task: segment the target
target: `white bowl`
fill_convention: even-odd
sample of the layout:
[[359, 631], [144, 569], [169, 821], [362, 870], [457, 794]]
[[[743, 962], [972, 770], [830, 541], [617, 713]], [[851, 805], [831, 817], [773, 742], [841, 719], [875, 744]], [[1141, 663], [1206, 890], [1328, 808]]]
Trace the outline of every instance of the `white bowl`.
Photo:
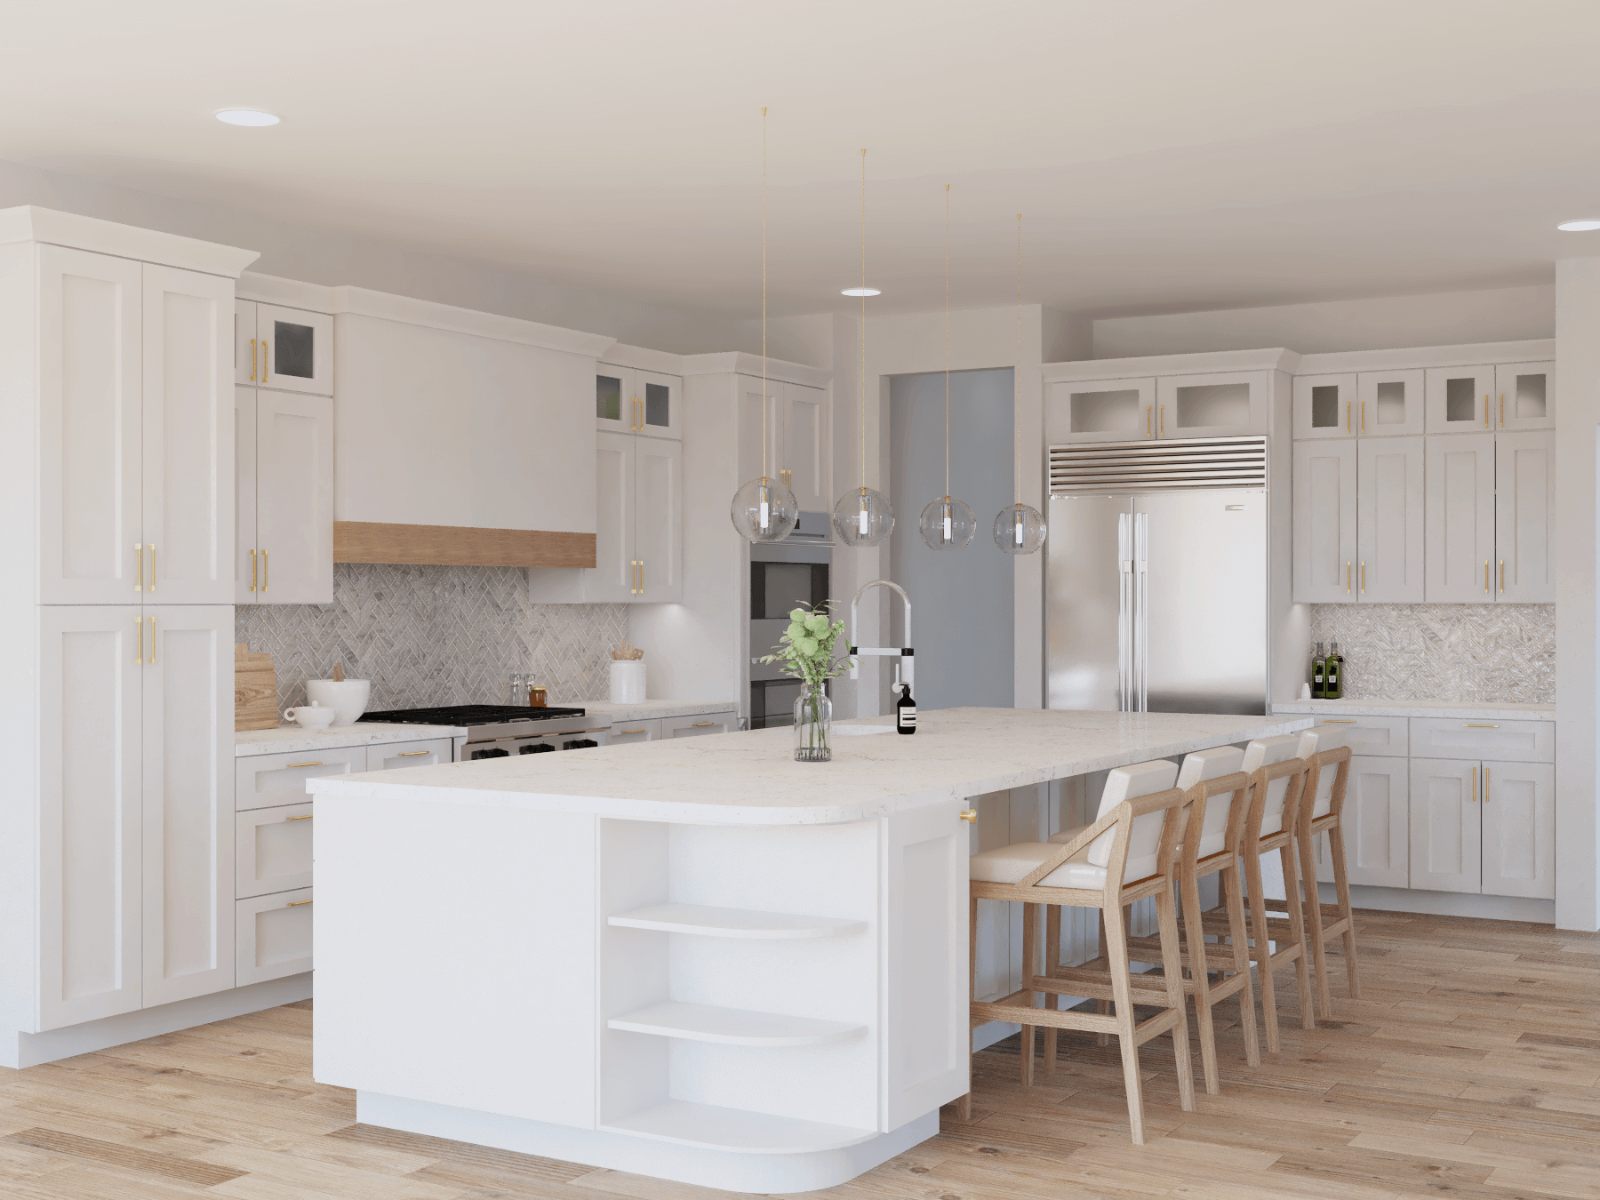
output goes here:
[[335, 709], [322, 707], [313, 701], [313, 704], [285, 710], [283, 717], [284, 721], [297, 724], [303, 728], [310, 730], [322, 730], [332, 725], [336, 716]]
[[371, 682], [365, 679], [336, 681], [329, 679], [313, 679], [305, 681], [308, 700], [324, 708], [331, 708], [335, 715], [333, 723], [338, 726], [354, 725], [366, 709], [370, 698]]

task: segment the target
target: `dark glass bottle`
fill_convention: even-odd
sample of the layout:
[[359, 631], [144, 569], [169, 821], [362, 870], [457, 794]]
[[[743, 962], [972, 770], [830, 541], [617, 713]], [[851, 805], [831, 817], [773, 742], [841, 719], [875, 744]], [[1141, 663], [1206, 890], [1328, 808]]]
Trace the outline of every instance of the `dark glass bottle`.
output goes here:
[[901, 695], [895, 704], [896, 714], [896, 727], [898, 734], [909, 735], [915, 733], [917, 724], [916, 707], [912, 698], [909, 684], [901, 683]]
[[1325, 694], [1327, 699], [1338, 699], [1342, 697], [1343, 672], [1344, 658], [1339, 652], [1338, 642], [1333, 642], [1326, 664], [1326, 689]]
[[1324, 651], [1324, 645], [1320, 640], [1317, 644], [1312, 662], [1312, 697], [1319, 699], [1326, 697], [1326, 657]]

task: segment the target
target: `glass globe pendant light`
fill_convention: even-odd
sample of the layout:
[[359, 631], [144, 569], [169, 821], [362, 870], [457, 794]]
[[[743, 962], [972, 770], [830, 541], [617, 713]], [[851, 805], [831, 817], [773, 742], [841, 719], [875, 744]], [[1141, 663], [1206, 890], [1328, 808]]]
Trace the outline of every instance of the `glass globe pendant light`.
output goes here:
[[950, 495], [950, 355], [949, 188], [946, 184], [945, 257], [946, 310], [945, 319], [945, 494], [929, 502], [922, 511], [919, 521], [919, 532], [925, 544], [935, 550], [960, 550], [970, 544], [976, 531], [976, 519], [970, 507], [965, 502]]
[[1044, 545], [1047, 534], [1046, 522], [1041, 512], [1022, 501], [1022, 423], [1020, 413], [1020, 381], [1022, 369], [1021, 213], [1017, 217], [1018, 347], [1014, 381], [1015, 472], [1014, 485], [1015, 503], [1000, 510], [993, 523], [993, 535], [996, 545], [1007, 554], [1022, 555], [1035, 553]]
[[861, 250], [862, 283], [857, 292], [861, 297], [861, 313], [859, 331], [859, 363], [860, 371], [857, 396], [860, 419], [860, 486], [842, 494], [834, 506], [833, 524], [842, 542], [852, 547], [869, 547], [879, 545], [888, 539], [894, 527], [895, 517], [887, 497], [866, 485], [866, 296], [871, 291], [866, 282], [866, 150], [862, 149], [862, 205]]
[[753, 543], [782, 542], [795, 527], [799, 516], [798, 503], [791, 489], [779, 478], [770, 477], [767, 472], [769, 447], [767, 423], [770, 404], [766, 374], [767, 360], [767, 246], [766, 127], [767, 109], [763, 106], [762, 147], [762, 350], [763, 372], [761, 400], [762, 418], [762, 473], [760, 477], [746, 482], [737, 490], [730, 507], [731, 520], [741, 536]]

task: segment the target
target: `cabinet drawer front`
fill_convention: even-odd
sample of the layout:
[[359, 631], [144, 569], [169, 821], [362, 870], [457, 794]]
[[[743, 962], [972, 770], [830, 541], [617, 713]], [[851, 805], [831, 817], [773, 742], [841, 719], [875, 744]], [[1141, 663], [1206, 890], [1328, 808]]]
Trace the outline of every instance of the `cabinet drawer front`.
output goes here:
[[719, 713], [691, 715], [675, 718], [662, 718], [661, 723], [661, 736], [665, 739], [670, 739], [729, 732], [736, 729], [736, 716], [733, 711]]
[[236, 901], [237, 987], [303, 973], [312, 969], [312, 888]]
[[613, 726], [607, 737], [606, 745], [614, 745], [659, 740], [662, 735], [662, 722], [659, 718], [650, 720], [619, 722]]
[[277, 808], [254, 810], [238, 815], [235, 826], [236, 854], [236, 898], [243, 899], [310, 887], [312, 882], [312, 803], [307, 803]]
[[1410, 736], [1413, 756], [1423, 758], [1489, 759], [1516, 762], [1554, 762], [1555, 724], [1548, 721], [1411, 718]]
[[380, 745], [367, 748], [366, 770], [371, 771], [385, 770], [451, 763], [453, 759], [453, 741], [448, 738], [423, 741]]
[[1409, 753], [1409, 721], [1404, 717], [1361, 716], [1354, 718], [1318, 717], [1319, 723], [1339, 726], [1345, 731], [1346, 741], [1355, 755], [1392, 757], [1406, 757]]
[[307, 802], [305, 782], [313, 778], [366, 771], [366, 746], [314, 750], [293, 754], [254, 756], [236, 760], [236, 809], [242, 811]]

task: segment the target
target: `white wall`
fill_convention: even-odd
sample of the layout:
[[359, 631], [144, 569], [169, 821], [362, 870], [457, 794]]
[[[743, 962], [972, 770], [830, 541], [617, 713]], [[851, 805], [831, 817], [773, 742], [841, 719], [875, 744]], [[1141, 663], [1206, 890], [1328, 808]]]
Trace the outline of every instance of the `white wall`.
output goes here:
[[[1104, 358], [1275, 347], [1310, 353], [1545, 338], [1556, 335], [1556, 286], [1535, 286], [1144, 316], [1101, 318], [1093, 321], [1092, 358]], [[1054, 362], [1092, 355], [1080, 354], [1045, 359]]]
[[403, 244], [296, 225], [254, 214], [174, 199], [88, 179], [0, 160], [0, 208], [31, 204], [260, 251], [252, 271], [329, 286], [350, 285], [616, 337], [624, 343], [683, 353], [759, 349], [759, 323], [752, 347], [749, 321], [733, 321], [681, 309], [638, 303], [625, 296], [542, 280], [529, 271], [494, 262], [427, 252]]
[[1557, 265], [1557, 420], [1563, 436], [1556, 440], [1556, 543], [1558, 547], [1556, 606], [1556, 671], [1558, 726], [1556, 746], [1557, 813], [1556, 922], [1559, 928], [1600, 930], [1600, 896], [1596, 878], [1600, 855], [1596, 781], [1600, 774], [1596, 737], [1597, 709], [1596, 634], [1597, 440], [1600, 436], [1600, 258], [1561, 260]]

